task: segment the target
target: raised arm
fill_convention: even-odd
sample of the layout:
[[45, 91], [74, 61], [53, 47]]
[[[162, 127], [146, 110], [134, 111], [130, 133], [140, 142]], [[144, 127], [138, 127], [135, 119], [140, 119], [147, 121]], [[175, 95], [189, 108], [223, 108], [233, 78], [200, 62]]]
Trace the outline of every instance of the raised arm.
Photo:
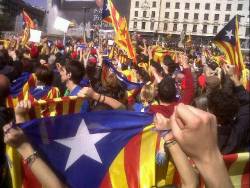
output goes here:
[[183, 68], [184, 69], [183, 72], [185, 76], [186, 86], [183, 90], [183, 93], [180, 102], [186, 104], [190, 104], [192, 101], [194, 94], [194, 83], [193, 78], [192, 76], [190, 67], [188, 63], [188, 59], [187, 56], [183, 55], [180, 55], [179, 59], [180, 63], [179, 61], [180, 64]]
[[48, 188], [66, 188], [66, 187], [59, 179], [46, 163], [42, 160], [32, 146], [28, 141], [21, 128], [12, 125], [12, 124], [8, 124], [3, 127], [4, 135], [4, 142], [10, 146], [16, 148], [17, 150], [24, 160], [25, 163], [28, 164], [32, 172], [40, 183], [41, 183], [43, 187]]
[[[173, 160], [181, 179], [181, 187], [184, 188], [196, 188], [198, 184], [198, 177], [187, 156], [183, 151], [179, 145], [175, 140], [171, 131], [170, 133], [166, 134], [163, 138], [165, 142], [165, 145], [169, 151], [171, 155]], [[171, 129], [169, 122], [169, 119], [165, 118], [162, 114], [157, 113], [154, 120], [155, 125], [157, 130], [161, 131], [162, 130]]]
[[112, 98], [98, 93], [93, 90], [93, 89], [89, 87], [85, 87], [79, 92], [78, 93], [78, 97], [83, 97], [83, 98], [87, 97], [92, 99], [98, 102], [103, 103], [109, 106], [114, 109], [125, 109], [126, 107], [120, 102]]
[[179, 104], [170, 119], [170, 124], [172, 128], [173, 134], [175, 138], [183, 150], [187, 155], [193, 159], [197, 167], [205, 182], [207, 188], [219, 188], [224, 187], [231, 188], [233, 187], [231, 182], [225, 165], [217, 144], [217, 124], [215, 116], [207, 112], [183, 104]]

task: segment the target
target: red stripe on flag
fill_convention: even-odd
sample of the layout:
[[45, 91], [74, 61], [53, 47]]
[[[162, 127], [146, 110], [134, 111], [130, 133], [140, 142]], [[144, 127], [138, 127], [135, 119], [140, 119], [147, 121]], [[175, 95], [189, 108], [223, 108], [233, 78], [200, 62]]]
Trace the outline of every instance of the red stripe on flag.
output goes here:
[[131, 188], [138, 188], [140, 187], [140, 183], [139, 181], [140, 177], [139, 172], [140, 174], [140, 150], [141, 142], [142, 132], [132, 138], [125, 147], [124, 154], [124, 162], [126, 175], [127, 179], [128, 187]]
[[240, 49], [239, 48], [239, 42], [240, 41], [236, 40], [236, 45], [235, 49], [236, 47], [236, 52], [234, 53], [237, 53], [238, 60], [238, 64], [237, 67], [238, 65], [239, 74], [237, 75], [240, 75], [242, 70], [243, 70], [241, 59], [240, 57], [241, 53]]
[[228, 170], [234, 162], [238, 159], [238, 155], [236, 154], [230, 154], [228, 155], [224, 155], [223, 157], [225, 164], [227, 168]]
[[102, 181], [101, 186], [100, 184], [100, 188], [112, 188], [111, 180], [110, 179], [109, 172], [107, 172], [103, 180]]
[[235, 64], [235, 62], [233, 60], [232, 54], [231, 54], [229, 49], [225, 43], [224, 42], [220, 42], [221, 45], [223, 46], [227, 53], [229, 57], [230, 61], [231, 64]]
[[56, 114], [58, 115], [62, 115], [63, 113], [63, 101], [61, 101], [57, 103], [56, 106]]
[[10, 96], [9, 95], [7, 99], [8, 103], [7, 101], [8, 105], [8, 107], [13, 108], [14, 108], [13, 98]]
[[69, 114], [75, 113], [75, 110], [76, 100], [69, 100]]
[[38, 182], [37, 178], [36, 178], [27, 164], [24, 164], [22, 161], [22, 168], [23, 174], [22, 172], [23, 178], [23, 188], [42, 188], [42, 185]]

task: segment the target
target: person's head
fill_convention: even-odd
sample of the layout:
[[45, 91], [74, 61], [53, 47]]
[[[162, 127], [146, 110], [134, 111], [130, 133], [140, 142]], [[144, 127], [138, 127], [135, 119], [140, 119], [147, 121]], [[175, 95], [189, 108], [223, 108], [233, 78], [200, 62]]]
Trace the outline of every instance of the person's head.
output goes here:
[[153, 101], [155, 98], [156, 93], [155, 88], [153, 84], [147, 84], [143, 86], [140, 93], [140, 98], [141, 102], [145, 103], [144, 102], [150, 103], [153, 102]]
[[73, 62], [68, 63], [64, 66], [61, 68], [60, 73], [61, 77], [61, 81], [67, 83], [65, 82], [71, 81], [75, 84], [78, 85], [82, 79], [85, 73], [84, 67], [83, 66], [80, 62], [76, 61], [71, 61]]
[[161, 102], [170, 103], [170, 102], [174, 102], [176, 99], [176, 95], [177, 91], [176, 90], [175, 83], [174, 79], [173, 79], [169, 76], [165, 76], [158, 85], [158, 96]]
[[152, 60], [150, 65], [153, 66], [151, 67], [155, 69], [158, 75], [164, 76], [164, 71], [160, 64], [160, 63], [153, 61]]
[[142, 82], [145, 83], [149, 82], [150, 81], [150, 77], [148, 73], [144, 68], [140, 67], [139, 66], [136, 72], [137, 74], [137, 79]]
[[0, 74], [0, 106], [5, 106], [5, 102], [7, 101], [5, 101], [10, 92], [9, 87], [10, 87], [10, 83], [9, 79], [5, 76], [6, 75]]
[[217, 118], [219, 124], [223, 125], [227, 125], [228, 124], [232, 121], [239, 109], [239, 102], [236, 97], [232, 94], [228, 93], [225, 91], [221, 89], [219, 89], [211, 92], [208, 96], [208, 108], [210, 112], [214, 114]]
[[165, 73], [171, 75], [174, 73], [178, 66], [179, 65], [175, 63], [170, 56], [166, 56], [164, 59], [163, 68]]
[[206, 95], [202, 95], [200, 96], [195, 98], [193, 103], [193, 107], [194, 105], [195, 107], [200, 109], [204, 111], [208, 111], [208, 100]]
[[52, 84], [53, 78], [53, 71], [48, 68], [47, 66], [42, 65], [38, 67], [35, 70], [35, 74], [37, 78], [37, 84], [45, 85], [50, 86]]
[[116, 75], [115, 74], [110, 72], [108, 76], [108, 79], [102, 81], [104, 82], [102, 83], [105, 88], [109, 88], [112, 89], [117, 87], [119, 83], [119, 82]]
[[24, 58], [21, 60], [22, 64], [22, 68], [23, 70], [21, 71], [26, 72], [32, 73], [33, 72], [34, 62], [29, 59], [25, 58]]
[[219, 89], [220, 87], [220, 79], [216, 76], [210, 76], [206, 78], [206, 93], [208, 94], [214, 91], [215, 90]]

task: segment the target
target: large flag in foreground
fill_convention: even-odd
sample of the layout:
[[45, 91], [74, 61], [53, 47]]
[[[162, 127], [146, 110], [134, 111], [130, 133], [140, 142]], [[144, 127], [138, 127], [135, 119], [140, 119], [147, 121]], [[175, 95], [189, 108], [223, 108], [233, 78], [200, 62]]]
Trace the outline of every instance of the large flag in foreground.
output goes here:
[[245, 67], [243, 60], [241, 51], [240, 46], [238, 17], [237, 14], [220, 32], [216, 35], [214, 39], [214, 43], [223, 51], [226, 56], [227, 61], [231, 64], [236, 66], [237, 74], [240, 75], [242, 71]]
[[[103, 112], [95, 112], [53, 117], [41, 119], [35, 119], [22, 125], [24, 131], [44, 159], [46, 160], [56, 173], [70, 187], [76, 188], [83, 187], [94, 188], [103, 187], [107, 188], [107, 185], [111, 183], [113, 187], [151, 187], [154, 183], [154, 171], [155, 157], [154, 159], [157, 134], [149, 137], [151, 133], [151, 129], [144, 128], [151, 123], [153, 118], [152, 115], [132, 112], [108, 111]], [[33, 181], [29, 181], [28, 177], [24, 175], [26, 187], [34, 187]], [[129, 165], [130, 162], [134, 166]]]

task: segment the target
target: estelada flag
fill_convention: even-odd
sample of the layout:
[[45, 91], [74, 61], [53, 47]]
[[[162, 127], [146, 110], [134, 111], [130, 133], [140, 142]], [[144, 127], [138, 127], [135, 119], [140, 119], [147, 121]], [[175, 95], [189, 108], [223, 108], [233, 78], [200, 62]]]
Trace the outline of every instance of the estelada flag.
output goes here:
[[115, 41], [118, 46], [127, 53], [127, 56], [135, 62], [136, 62], [136, 56], [130, 36], [130, 34], [128, 30], [127, 22], [125, 18], [120, 16], [119, 12], [117, 10], [111, 0], [104, 0], [102, 16], [104, 21], [105, 21], [112, 24], [113, 27], [116, 34], [116, 39]]
[[26, 11], [23, 10], [22, 13], [24, 22], [25, 22], [26, 27], [29, 27], [31, 29], [35, 29], [35, 24]]
[[235, 65], [236, 69], [238, 75], [240, 75], [242, 71], [245, 67], [244, 62], [243, 64], [243, 59], [240, 47], [240, 43], [239, 32], [238, 33], [239, 27], [238, 21], [238, 17], [237, 15], [231, 20], [230, 20], [228, 24], [215, 36], [214, 41], [214, 42], [224, 53], [228, 62], [230, 62], [230, 64]]

